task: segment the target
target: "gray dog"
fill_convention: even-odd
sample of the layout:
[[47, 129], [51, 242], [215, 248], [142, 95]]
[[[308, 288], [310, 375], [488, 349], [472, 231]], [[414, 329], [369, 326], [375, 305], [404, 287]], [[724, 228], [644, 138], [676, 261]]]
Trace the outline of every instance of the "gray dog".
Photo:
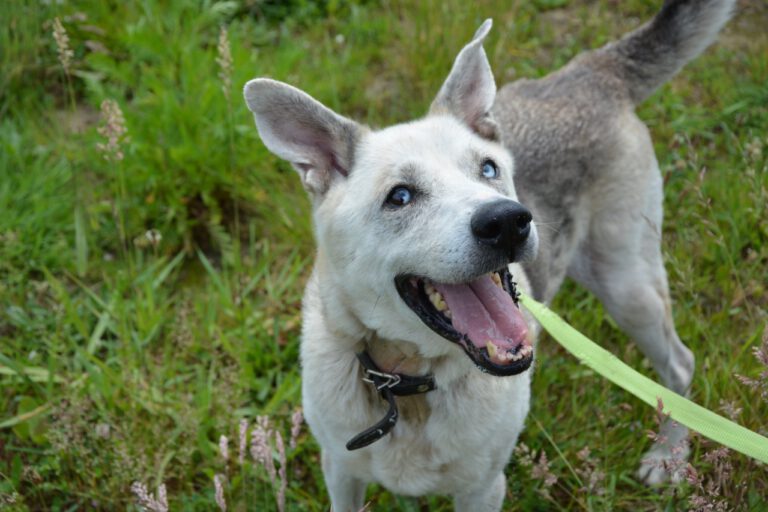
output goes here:
[[[542, 301], [550, 301], [567, 274], [596, 294], [616, 321], [648, 357], [665, 385], [684, 394], [692, 379], [694, 357], [676, 335], [661, 251], [662, 181], [647, 128], [634, 113], [634, 107], [709, 45], [731, 14], [734, 0], [668, 0], [654, 19], [617, 42], [579, 56], [562, 69], [540, 80], [520, 80], [497, 91], [482, 44], [492, 25], [488, 19], [458, 55], [426, 118], [374, 131], [333, 112], [296, 88], [268, 79], [251, 80], [244, 95], [265, 146], [294, 165], [312, 199], [317, 255], [303, 303], [303, 399], [306, 418], [321, 446], [324, 475], [335, 512], [362, 509], [367, 483], [375, 481], [402, 495], [441, 493], [454, 495], [457, 511], [499, 510], [505, 493], [504, 470], [528, 412], [536, 324], [517, 304], [518, 286]], [[639, 467], [639, 478], [652, 485], [670, 478], [659, 461], [688, 455], [671, 451], [669, 445], [684, 444], [687, 429], [670, 423], [662, 427], [669, 443], [654, 446]], [[548, 223], [549, 229], [536, 230], [535, 220]]]

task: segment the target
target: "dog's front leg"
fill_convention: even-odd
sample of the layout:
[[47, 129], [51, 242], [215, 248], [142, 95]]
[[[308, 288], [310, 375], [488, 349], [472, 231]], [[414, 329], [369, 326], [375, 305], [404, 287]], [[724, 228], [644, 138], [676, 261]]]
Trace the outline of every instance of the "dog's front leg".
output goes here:
[[351, 472], [347, 469], [342, 461], [333, 459], [325, 450], [322, 454], [322, 465], [325, 481], [331, 500], [333, 512], [357, 512], [363, 509], [365, 496], [366, 483], [354, 477]]
[[470, 493], [460, 494], [456, 494], [454, 499], [456, 512], [498, 512], [501, 508], [506, 490], [506, 479], [504, 473], [499, 473], [496, 478], [485, 487]]

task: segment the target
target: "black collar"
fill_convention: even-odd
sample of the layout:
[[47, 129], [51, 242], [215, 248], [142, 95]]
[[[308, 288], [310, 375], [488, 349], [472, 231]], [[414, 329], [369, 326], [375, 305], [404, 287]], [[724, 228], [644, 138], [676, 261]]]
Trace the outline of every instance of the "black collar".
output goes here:
[[434, 377], [431, 373], [423, 376], [411, 376], [395, 373], [387, 373], [380, 370], [376, 365], [368, 352], [365, 350], [356, 354], [364, 372], [363, 381], [373, 385], [378, 390], [381, 397], [388, 402], [389, 407], [385, 416], [373, 426], [356, 435], [346, 444], [346, 448], [351, 451], [367, 446], [380, 439], [392, 430], [398, 419], [398, 411], [394, 396], [404, 396], [425, 393], [435, 389], [436, 385]]

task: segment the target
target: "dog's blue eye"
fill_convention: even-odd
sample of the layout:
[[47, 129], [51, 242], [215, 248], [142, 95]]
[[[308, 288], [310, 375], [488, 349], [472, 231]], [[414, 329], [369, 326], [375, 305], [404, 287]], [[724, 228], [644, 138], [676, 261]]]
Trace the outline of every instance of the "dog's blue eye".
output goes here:
[[401, 207], [409, 203], [412, 199], [413, 194], [411, 190], [404, 186], [397, 186], [392, 189], [387, 197], [386, 202], [389, 205], [397, 207]]
[[490, 179], [499, 178], [499, 171], [495, 163], [491, 160], [485, 160], [482, 165], [482, 169], [481, 170], [483, 177]]

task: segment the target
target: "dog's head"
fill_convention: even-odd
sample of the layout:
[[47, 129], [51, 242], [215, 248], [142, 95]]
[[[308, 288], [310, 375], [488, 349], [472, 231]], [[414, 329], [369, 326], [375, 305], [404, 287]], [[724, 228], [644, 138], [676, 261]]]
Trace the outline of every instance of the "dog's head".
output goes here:
[[373, 131], [335, 113], [300, 90], [269, 79], [255, 79], [245, 85], [245, 97], [265, 146], [297, 169], [313, 203], [315, 229], [323, 281], [362, 324], [382, 338], [414, 342], [425, 357], [449, 355], [458, 344], [481, 369], [497, 375], [513, 375], [529, 368], [533, 353], [523, 318], [518, 308], [509, 264], [534, 257], [538, 238], [529, 212], [515, 200], [512, 157], [497, 141], [496, 125], [489, 115], [497, 89], [482, 44], [492, 25], [488, 19], [459, 54], [425, 119]]

